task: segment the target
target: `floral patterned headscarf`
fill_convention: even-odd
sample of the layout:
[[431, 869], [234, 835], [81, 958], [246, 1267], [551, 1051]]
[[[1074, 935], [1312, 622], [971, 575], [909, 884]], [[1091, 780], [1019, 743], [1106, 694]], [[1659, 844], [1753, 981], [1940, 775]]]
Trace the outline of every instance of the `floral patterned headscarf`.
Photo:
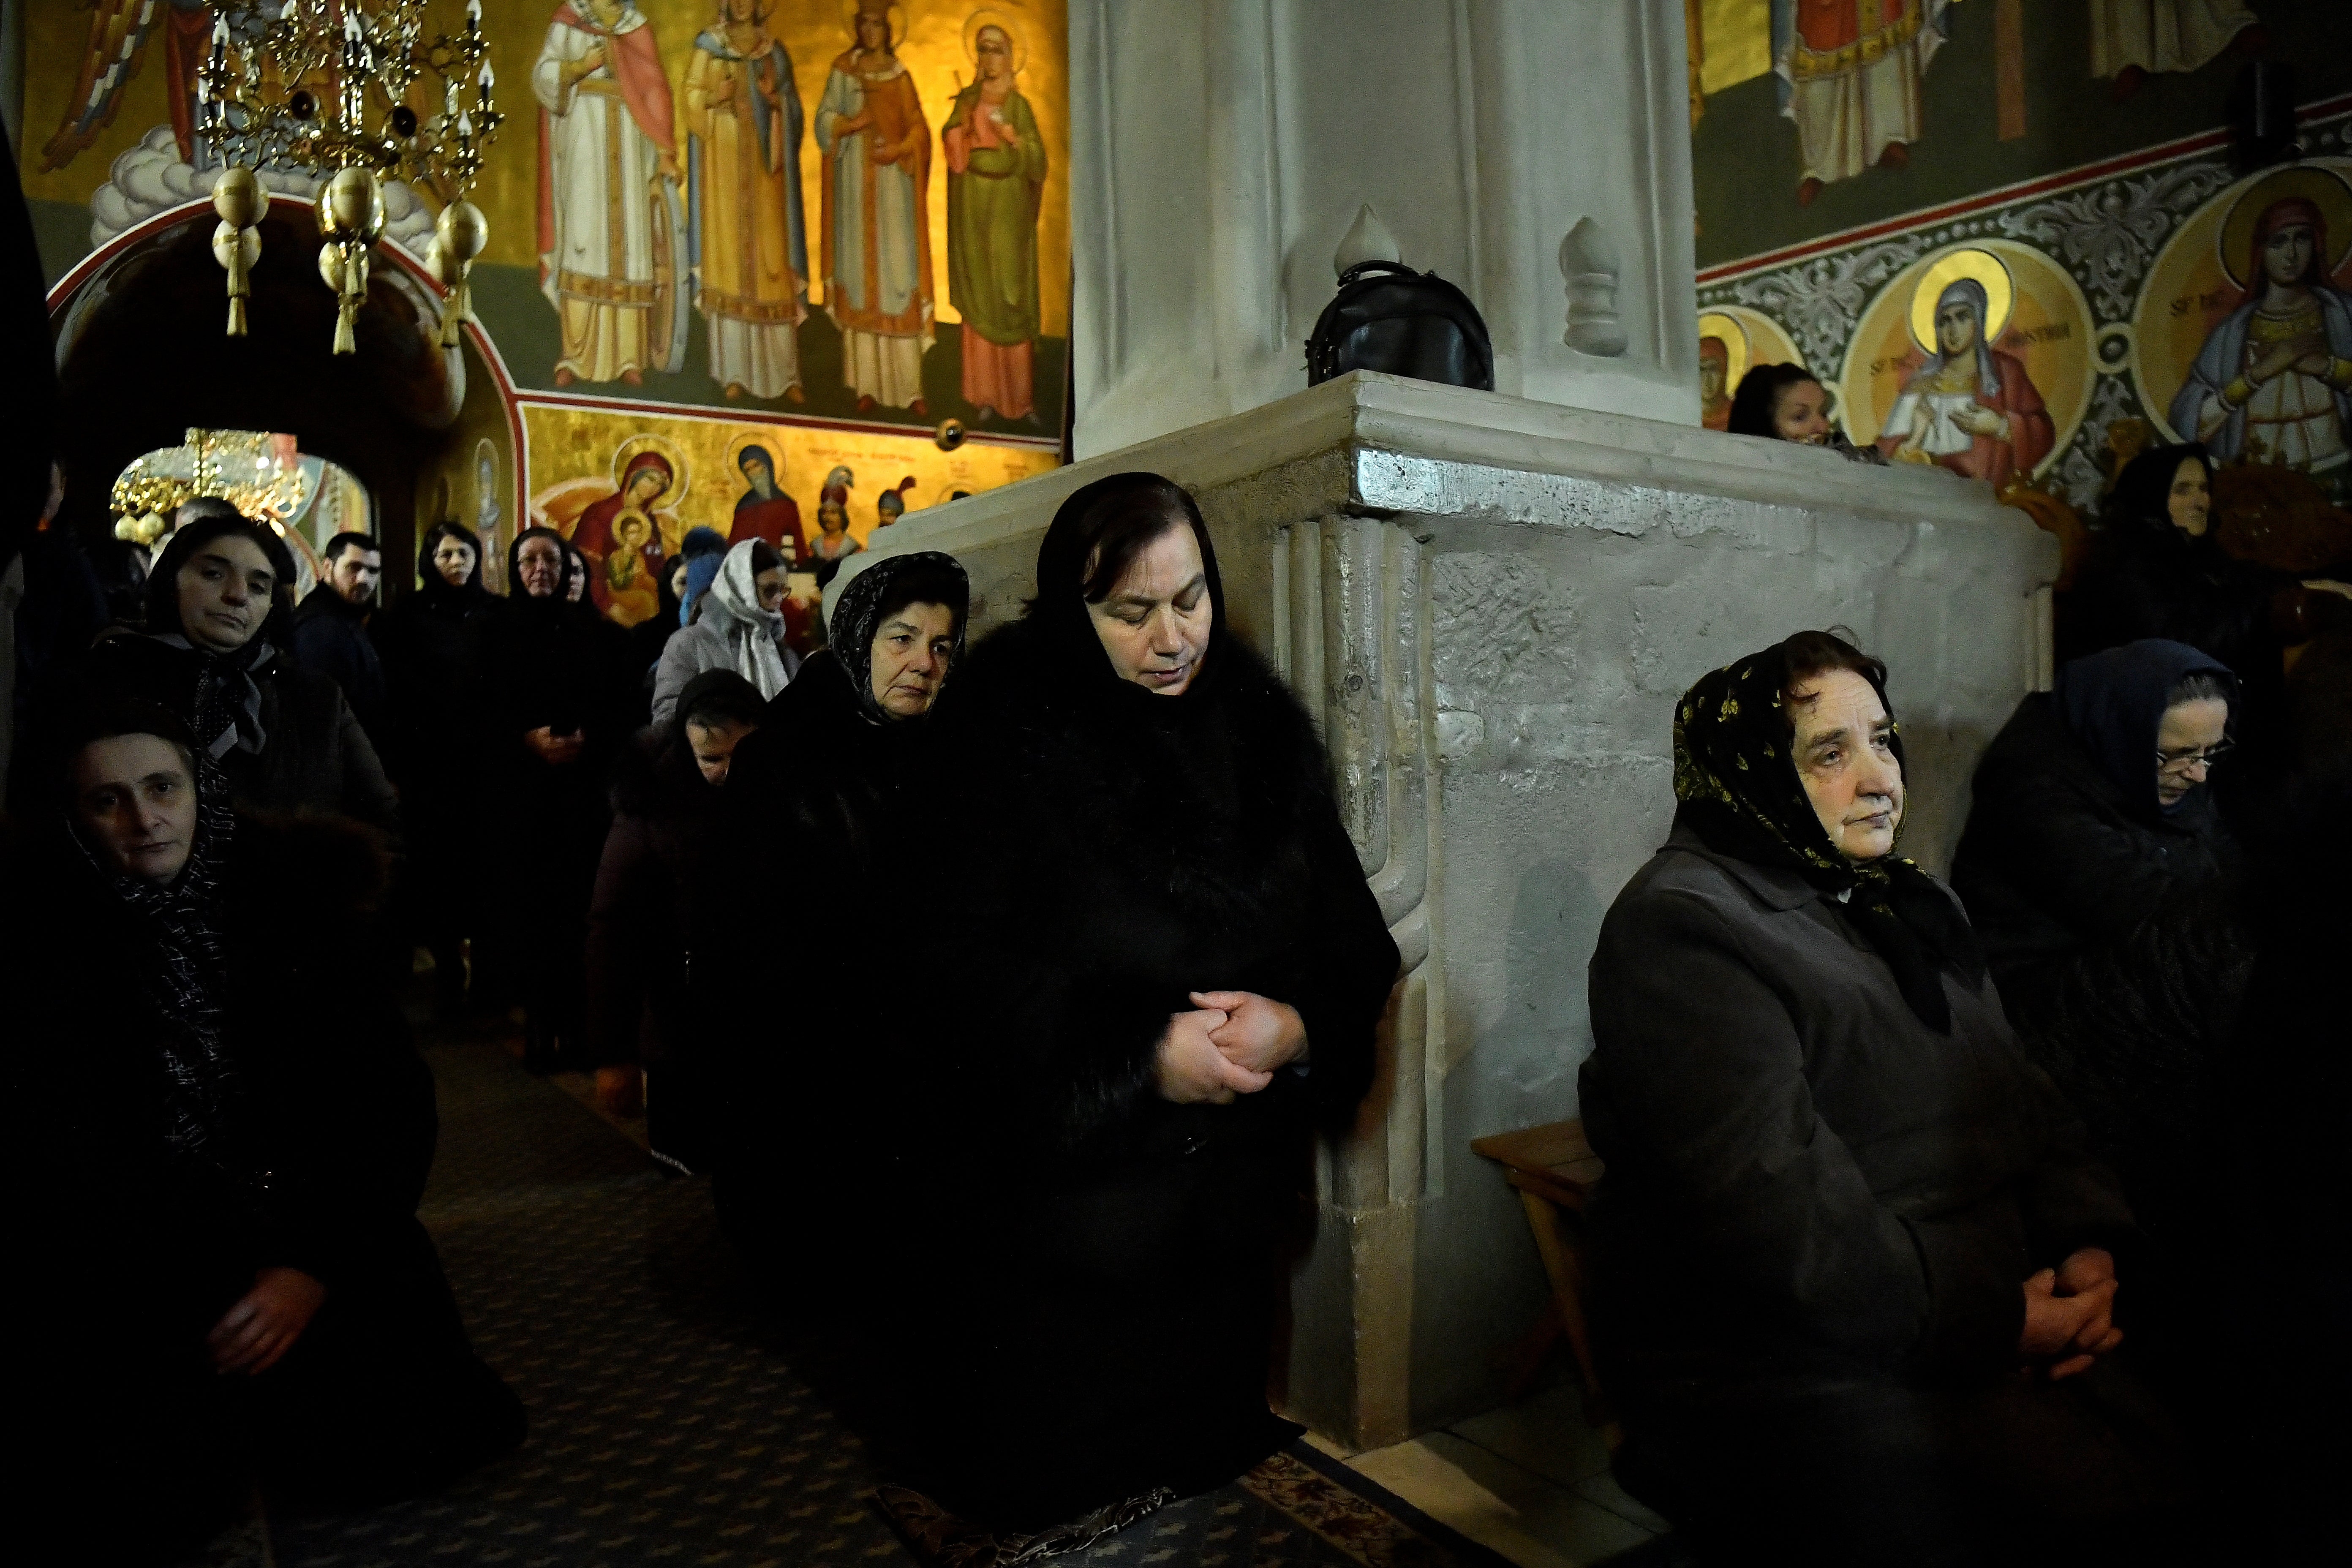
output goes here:
[[[1894, 854], [1858, 863], [1838, 851], [1807, 796], [1792, 754], [1792, 729], [1781, 705], [1790, 666], [1785, 643], [1761, 651], [1703, 677], [1679, 700], [1673, 733], [1678, 816], [1714, 851], [1759, 866], [1795, 872], [1831, 899], [1890, 968], [1913, 1013], [1937, 1033], [1949, 1033], [1951, 1013], [1940, 973], [1949, 964], [1973, 984], [1985, 974], [1981, 946], [1948, 892], [1912, 860]], [[1899, 726], [1888, 737], [1898, 767], [1905, 762]]]

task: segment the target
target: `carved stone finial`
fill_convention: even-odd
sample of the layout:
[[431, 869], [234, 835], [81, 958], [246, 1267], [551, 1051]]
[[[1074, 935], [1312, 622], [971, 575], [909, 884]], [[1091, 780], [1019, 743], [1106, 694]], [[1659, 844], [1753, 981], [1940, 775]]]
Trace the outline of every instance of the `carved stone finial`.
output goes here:
[[1367, 261], [1402, 262], [1399, 242], [1370, 205], [1365, 203], [1336, 250], [1333, 260], [1335, 274], [1342, 276], [1354, 267]]
[[1616, 245], [1596, 220], [1586, 215], [1566, 233], [1559, 247], [1559, 264], [1567, 285], [1568, 305], [1565, 343], [1580, 352], [1601, 357], [1615, 357], [1624, 353], [1629, 341], [1617, 314], [1616, 295], [1622, 265]]

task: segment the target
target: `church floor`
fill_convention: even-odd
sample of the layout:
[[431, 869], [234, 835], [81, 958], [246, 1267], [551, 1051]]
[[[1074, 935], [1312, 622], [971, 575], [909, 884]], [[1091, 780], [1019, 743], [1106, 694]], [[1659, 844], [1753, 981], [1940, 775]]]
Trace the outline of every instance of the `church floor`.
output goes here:
[[[796, 1377], [782, 1338], [758, 1313], [716, 1228], [705, 1184], [664, 1169], [635, 1140], [583, 1106], [578, 1086], [530, 1078], [494, 1037], [437, 1030], [425, 1036], [441, 1097], [442, 1145], [421, 1215], [436, 1241], [478, 1349], [523, 1398], [532, 1432], [524, 1448], [445, 1492], [361, 1513], [300, 1518], [278, 1512], [218, 1544], [207, 1562], [222, 1568], [402, 1568], [419, 1563], [561, 1568], [685, 1563], [726, 1568], [913, 1568], [915, 1560], [863, 1498], [873, 1482], [857, 1445]], [[1595, 1556], [1528, 1555], [1433, 1519], [1382, 1489], [1389, 1483], [1303, 1444], [1223, 1489], [1174, 1504], [1067, 1563], [1182, 1568], [1501, 1568], [1505, 1559], [1550, 1565]]]

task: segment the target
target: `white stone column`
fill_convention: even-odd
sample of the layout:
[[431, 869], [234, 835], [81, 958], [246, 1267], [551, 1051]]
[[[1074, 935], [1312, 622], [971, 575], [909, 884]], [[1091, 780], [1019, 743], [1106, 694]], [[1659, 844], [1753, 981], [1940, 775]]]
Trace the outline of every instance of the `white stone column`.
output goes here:
[[1304, 342], [1335, 289], [1334, 252], [1367, 205], [1396, 237], [1403, 262], [1453, 280], [1480, 307], [1494, 340], [1497, 392], [1557, 404], [1696, 425], [1697, 410], [1687, 90], [1682, 0], [1070, 0], [1076, 452], [1085, 458], [1253, 408], [1305, 387]]

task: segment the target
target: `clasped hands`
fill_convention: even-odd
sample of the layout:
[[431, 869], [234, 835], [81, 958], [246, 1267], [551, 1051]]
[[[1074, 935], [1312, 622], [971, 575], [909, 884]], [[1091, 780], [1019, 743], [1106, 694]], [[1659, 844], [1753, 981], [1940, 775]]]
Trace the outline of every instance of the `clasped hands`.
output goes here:
[[1171, 1102], [1224, 1104], [1266, 1087], [1276, 1070], [1305, 1057], [1307, 1046], [1304, 1023], [1295, 1007], [1253, 993], [1234, 990], [1189, 994], [1196, 1010], [1171, 1016], [1159, 1046], [1154, 1071], [1160, 1094]]
[[259, 1374], [278, 1362], [291, 1349], [325, 1300], [326, 1288], [312, 1276], [290, 1267], [268, 1267], [257, 1271], [253, 1288], [228, 1309], [206, 1337], [215, 1369], [221, 1373]]
[[2117, 1284], [2112, 1255], [2102, 1248], [2082, 1248], [2069, 1256], [2056, 1270], [2042, 1269], [2024, 1282], [2025, 1314], [2019, 1352], [2027, 1361], [2045, 1364], [2048, 1377], [2053, 1382], [2080, 1373], [2120, 1343], [2124, 1333], [2111, 1322]]

